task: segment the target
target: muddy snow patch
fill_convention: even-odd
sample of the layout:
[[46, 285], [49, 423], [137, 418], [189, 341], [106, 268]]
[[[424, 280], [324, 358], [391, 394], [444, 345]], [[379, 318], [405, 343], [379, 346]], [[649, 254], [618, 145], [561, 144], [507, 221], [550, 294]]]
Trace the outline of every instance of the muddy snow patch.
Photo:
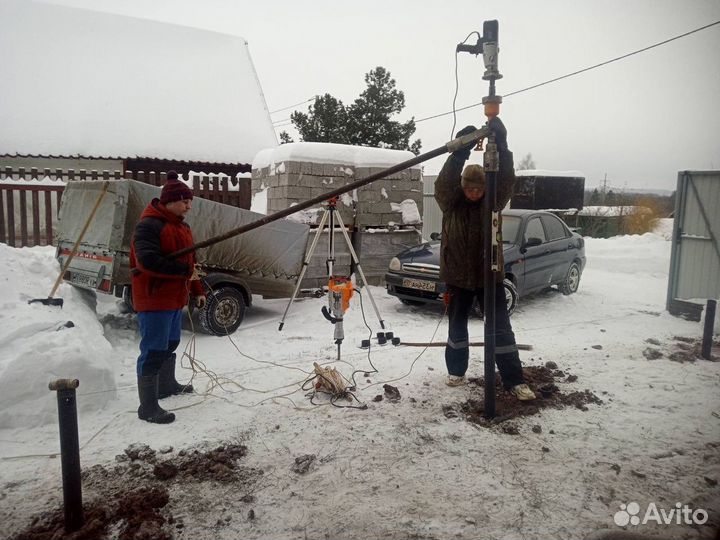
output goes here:
[[[534, 401], [519, 401], [502, 387], [502, 383], [498, 372], [495, 378], [496, 414], [491, 420], [485, 417], [484, 395], [470, 399], [458, 405], [443, 405], [443, 412], [447, 418], [460, 417], [472, 423], [485, 427], [498, 426], [500, 431], [508, 434], [515, 435], [520, 433], [518, 426], [504, 423], [508, 420], [535, 415], [545, 408], [562, 409], [570, 407], [586, 411], [591, 404], [601, 405], [603, 401], [590, 390], [564, 392], [560, 386], [578, 381], [577, 376], [559, 370], [554, 362], [547, 362], [545, 366], [533, 366], [523, 368], [525, 380], [537, 397]], [[469, 378], [469, 383], [480, 388], [485, 388], [484, 378]]]
[[188, 449], [181, 450], [175, 455], [165, 449], [160, 453], [144, 444], [135, 443], [126, 448], [124, 453], [116, 457], [116, 465], [110, 466], [96, 465], [82, 472], [84, 499], [84, 526], [71, 534], [64, 531], [64, 512], [62, 508], [46, 511], [35, 517], [27, 529], [17, 533], [12, 539], [42, 540], [123, 538], [171, 540], [175, 531], [184, 528], [183, 520], [173, 515], [172, 497], [175, 490], [186, 491], [189, 485], [210, 482], [234, 485], [234, 489], [250, 492], [257, 481], [264, 474], [262, 470], [242, 466], [239, 462], [248, 453], [245, 445], [233, 444], [222, 445], [210, 450]]
[[[681, 363], [692, 362], [699, 360], [705, 360], [702, 355], [702, 339], [683, 336], [674, 336], [670, 342], [664, 344], [658, 340], [653, 338], [646, 339], [646, 342], [649, 346], [644, 349], [642, 353], [645, 358], [649, 360], [657, 360], [666, 358], [672, 361]], [[715, 339], [711, 346], [711, 361], [720, 361], [720, 340]]]

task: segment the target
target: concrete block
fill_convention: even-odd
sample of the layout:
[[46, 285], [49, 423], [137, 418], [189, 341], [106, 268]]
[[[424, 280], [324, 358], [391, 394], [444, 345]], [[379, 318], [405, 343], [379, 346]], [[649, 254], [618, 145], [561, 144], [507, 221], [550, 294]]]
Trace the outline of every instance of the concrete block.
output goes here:
[[300, 162], [294, 161], [286, 161], [285, 163], [286, 171], [287, 173], [292, 174], [299, 174], [302, 172]]
[[325, 172], [325, 164], [321, 163], [314, 162], [313, 161], [311, 170], [313, 175], [318, 176], [324, 176]]
[[384, 277], [391, 259], [400, 252], [406, 249], [422, 243], [422, 237], [419, 231], [411, 229], [405, 230], [378, 232], [355, 232], [356, 244], [358, 248], [358, 254], [363, 271], [370, 285], [384, 285]]
[[392, 211], [391, 202], [384, 200], [385, 201], [374, 202], [371, 204], [363, 204], [358, 206], [358, 214], [376, 214], [391, 213]]
[[371, 168], [369, 167], [356, 167], [355, 170], [355, 180], [359, 180], [363, 179], [367, 177], [371, 174]]

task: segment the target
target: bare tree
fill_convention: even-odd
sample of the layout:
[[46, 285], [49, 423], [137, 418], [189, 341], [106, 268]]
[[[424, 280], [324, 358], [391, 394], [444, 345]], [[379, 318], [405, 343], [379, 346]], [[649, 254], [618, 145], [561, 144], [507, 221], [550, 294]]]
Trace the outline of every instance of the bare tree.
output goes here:
[[516, 170], [529, 170], [536, 169], [536, 165], [532, 157], [532, 153], [528, 153], [525, 157], [521, 159], [519, 163], [515, 166]]

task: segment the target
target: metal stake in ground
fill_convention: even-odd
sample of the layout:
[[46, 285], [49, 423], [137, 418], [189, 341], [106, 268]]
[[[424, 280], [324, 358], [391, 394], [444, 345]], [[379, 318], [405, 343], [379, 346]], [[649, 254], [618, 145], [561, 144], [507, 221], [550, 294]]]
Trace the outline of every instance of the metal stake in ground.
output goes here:
[[[496, 209], [496, 191], [497, 173], [499, 169], [499, 157], [494, 135], [490, 132], [484, 155], [485, 182], [486, 186], [483, 203], [483, 244], [484, 334], [485, 352], [484, 365], [485, 387], [484, 411], [487, 418], [493, 418], [495, 414], [495, 358], [496, 354], [495, 315], [495, 275], [499, 270], [499, 247], [498, 237], [499, 213]], [[483, 35], [478, 34], [478, 41], [476, 45], [458, 44], [456, 52], [468, 52], [475, 55], [482, 54], [485, 67], [483, 79], [489, 81], [489, 94], [481, 99], [484, 106], [484, 113], [489, 120], [498, 115], [502, 97], [495, 94], [495, 81], [503, 77], [498, 70], [498, 54], [499, 28], [496, 19], [483, 22]]]
[[709, 299], [706, 306], [702, 348], [702, 357], [708, 360], [712, 360], [712, 354], [713, 334], [715, 317], [716, 313], [717, 301], [713, 299]]
[[76, 379], [60, 379], [49, 383], [49, 390], [57, 392], [62, 474], [65, 524], [65, 530], [68, 534], [81, 528], [84, 522], [82, 503], [81, 474], [76, 399], [76, 389], [80, 382]]

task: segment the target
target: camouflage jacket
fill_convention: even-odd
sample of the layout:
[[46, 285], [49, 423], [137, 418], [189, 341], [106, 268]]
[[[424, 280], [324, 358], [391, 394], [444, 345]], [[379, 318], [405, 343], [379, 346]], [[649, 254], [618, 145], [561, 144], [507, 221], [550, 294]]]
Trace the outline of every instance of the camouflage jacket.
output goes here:
[[[443, 214], [442, 225], [440, 268], [440, 278], [447, 284], [466, 289], [475, 290], [483, 287], [484, 264], [483, 247], [483, 199], [476, 202], [469, 201], [464, 195], [461, 185], [461, 174], [465, 163], [463, 159], [451, 154], [446, 161], [435, 182], [435, 198]], [[500, 152], [500, 170], [497, 176], [497, 196], [496, 207], [499, 211], [506, 206], [510, 199], [515, 181], [513, 156], [511, 151]], [[503, 271], [496, 274], [496, 282], [502, 282]], [[500, 268], [503, 268], [502, 245], [500, 251]], [[500, 216], [500, 228], [503, 222]]]

